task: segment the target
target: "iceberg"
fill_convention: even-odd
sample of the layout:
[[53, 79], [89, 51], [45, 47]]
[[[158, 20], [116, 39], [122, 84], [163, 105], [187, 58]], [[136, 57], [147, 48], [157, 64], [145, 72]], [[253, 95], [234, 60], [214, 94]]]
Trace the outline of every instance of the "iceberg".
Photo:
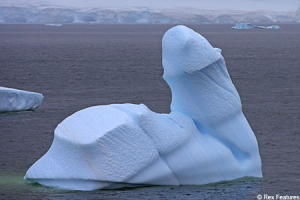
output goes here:
[[282, 29], [277, 25], [273, 25], [265, 27], [266, 26], [259, 26], [249, 23], [235, 23], [237, 24], [233, 27], [231, 28], [234, 29]]
[[30, 110], [34, 110], [42, 104], [43, 99], [43, 95], [39, 93], [32, 92], [20, 90], [9, 88], [4, 87], [0, 87], [0, 113], [6, 112], [23, 111]]
[[247, 23], [235, 23], [237, 24], [233, 27], [231, 28], [234, 29], [254, 29], [255, 26], [253, 24]]
[[230, 78], [220, 49], [212, 47], [210, 43], [202, 36], [189, 28], [181, 25], [172, 28], [164, 34], [162, 42], [162, 62], [164, 70], [163, 77], [170, 87], [172, 94], [171, 113], [167, 114], [153, 112], [146, 105], [124, 104], [100, 105], [81, 110], [68, 117], [59, 124], [54, 132], [54, 140], [48, 152], [28, 169], [24, 178], [29, 183], [38, 183], [43, 185], [75, 190], [110, 189], [124, 187], [135, 187], [147, 185], [198, 185], [231, 180], [247, 176], [254, 177], [262, 177], [261, 162], [257, 140], [242, 111], [241, 101], [238, 93]]
[[59, 27], [63, 25], [61, 24], [45, 24], [45, 26], [52, 26]]
[[277, 25], [273, 25], [271, 26], [267, 26], [266, 29], [282, 29]]
[[257, 26], [253, 24], [249, 23], [235, 23], [237, 24], [233, 27], [231, 28], [234, 29], [258, 29], [256, 28], [262, 29], [266, 27], [261, 26]]

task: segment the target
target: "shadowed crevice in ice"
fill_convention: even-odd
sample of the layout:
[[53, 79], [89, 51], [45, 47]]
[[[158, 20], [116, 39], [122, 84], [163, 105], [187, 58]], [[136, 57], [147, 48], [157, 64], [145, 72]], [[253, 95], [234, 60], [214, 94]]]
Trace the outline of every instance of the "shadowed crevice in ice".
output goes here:
[[215, 139], [215, 140], [220, 142], [225, 148], [230, 149], [231, 152], [235, 159], [241, 164], [243, 164], [244, 161], [245, 163], [247, 159], [250, 159], [250, 153], [242, 151], [244, 150], [240, 148], [232, 142], [231, 141], [216, 134], [213, 134], [215, 133], [208, 130], [203, 129], [203, 125], [202, 127], [199, 123], [195, 122], [196, 125], [198, 129], [201, 134], [207, 134], [207, 136], [209, 136]]
[[95, 106], [78, 111], [61, 122], [54, 131], [54, 141], [48, 152], [34, 164], [30, 168], [25, 175], [25, 179], [45, 185], [78, 190], [88, 190], [145, 185], [197, 185], [232, 180], [243, 177], [262, 177], [261, 164], [257, 141], [253, 132], [242, 112], [241, 100], [230, 78], [220, 49], [212, 47], [208, 41], [199, 34], [184, 26], [176, 26], [167, 31], [163, 37], [162, 46], [164, 74], [164, 78], [170, 87], [172, 94], [171, 113], [167, 114], [154, 113], [144, 105], [122, 104]]

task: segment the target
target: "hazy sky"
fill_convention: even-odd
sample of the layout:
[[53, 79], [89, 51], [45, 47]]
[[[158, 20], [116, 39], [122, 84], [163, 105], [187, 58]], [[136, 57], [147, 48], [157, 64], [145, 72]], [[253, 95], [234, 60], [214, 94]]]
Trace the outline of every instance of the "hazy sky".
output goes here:
[[50, 5], [54, 5], [72, 7], [88, 8], [93, 7], [112, 7], [121, 8], [142, 7], [146, 7], [154, 9], [166, 9], [177, 7], [189, 7], [202, 9], [217, 10], [231, 10], [254, 11], [262, 10], [273, 11], [295, 11], [300, 4], [300, 0], [0, 0], [0, 5], [7, 4], [17, 4]]

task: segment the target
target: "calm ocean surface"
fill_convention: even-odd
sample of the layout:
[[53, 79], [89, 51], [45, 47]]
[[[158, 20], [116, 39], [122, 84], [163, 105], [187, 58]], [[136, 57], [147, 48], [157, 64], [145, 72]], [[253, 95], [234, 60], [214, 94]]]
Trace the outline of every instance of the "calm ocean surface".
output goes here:
[[280, 25], [282, 30], [231, 30], [231, 25], [193, 25], [189, 26], [207, 38], [214, 47], [221, 48], [231, 77], [241, 97], [244, 112], [258, 140], [263, 168], [264, 179], [245, 179], [201, 186], [160, 186], [113, 190], [100, 190], [88, 192], [62, 190], [33, 185], [27, 185], [23, 180], [26, 170], [49, 149], [53, 139], [53, 132], [58, 123], [73, 113], [84, 108], [101, 104], [124, 103], [145, 103], [152, 111], [170, 113], [171, 92], [162, 78], [161, 53], [161, 40], [164, 32], [173, 25], [65, 25], [61, 27], [52, 27], [41, 25], [0, 25], [0, 85], [15, 88], [43, 93], [45, 97], [42, 105], [37, 111], [8, 114], [0, 114], [0, 199], [256, 199], [258, 194], [279, 195], [300, 195], [300, 24], [298, 25]]

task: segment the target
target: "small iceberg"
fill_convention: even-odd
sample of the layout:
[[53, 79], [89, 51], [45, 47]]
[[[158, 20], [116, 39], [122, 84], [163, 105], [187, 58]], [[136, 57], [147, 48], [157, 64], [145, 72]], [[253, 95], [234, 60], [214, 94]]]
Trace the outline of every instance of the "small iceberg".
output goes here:
[[167, 31], [164, 35], [162, 41], [162, 63], [164, 70], [163, 77], [170, 87], [172, 94], [171, 113], [166, 114], [153, 112], [146, 105], [124, 104], [100, 105], [87, 108], [74, 113], [61, 122], [54, 131], [54, 140], [48, 152], [31, 166], [24, 177], [28, 183], [38, 183], [43, 185], [76, 190], [110, 189], [124, 187], [134, 187], [146, 185], [198, 185], [231, 180], [243, 177], [262, 177], [261, 162], [256, 138], [242, 111], [241, 101], [238, 93], [230, 78], [220, 49], [212, 47], [210, 43], [202, 36], [196, 32], [184, 26], [176, 26]]
[[259, 27], [254, 25], [255, 24], [247, 23], [235, 23], [237, 24], [233, 27], [231, 28], [234, 29], [254, 29]]
[[34, 110], [39, 107], [42, 103], [43, 99], [43, 95], [39, 93], [32, 92], [15, 89], [3, 87], [0, 87], [0, 113], [7, 112], [23, 111], [30, 110]]
[[266, 29], [282, 29], [277, 25], [274, 25], [266, 27]]
[[279, 29], [281, 28], [277, 25], [273, 25], [265, 27], [266, 26], [259, 26], [249, 23], [235, 23], [237, 24], [233, 27], [231, 28], [234, 29]]
[[45, 26], [52, 26], [59, 27], [63, 25], [61, 24], [45, 24]]

